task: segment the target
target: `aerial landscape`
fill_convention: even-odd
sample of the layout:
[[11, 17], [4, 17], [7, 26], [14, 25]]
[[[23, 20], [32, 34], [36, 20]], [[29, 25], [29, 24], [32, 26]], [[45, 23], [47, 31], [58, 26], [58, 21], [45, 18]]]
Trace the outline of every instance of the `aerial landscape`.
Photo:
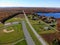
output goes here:
[[[60, 4], [59, 6], [60, 3], [59, 2], [60, 0], [56, 1], [58, 0], [52, 0], [54, 1], [50, 0], [51, 1], [46, 0], [45, 2], [45, 6], [43, 5], [44, 1], [45, 0], [40, 0], [42, 1], [38, 0], [34, 1], [36, 0], [31, 1], [33, 0], [23, 0], [25, 1], [19, 0], [1, 0], [0, 3], [0, 45], [60, 45]], [[36, 3], [33, 3], [34, 2]], [[49, 3], [46, 3], [47, 2]]]

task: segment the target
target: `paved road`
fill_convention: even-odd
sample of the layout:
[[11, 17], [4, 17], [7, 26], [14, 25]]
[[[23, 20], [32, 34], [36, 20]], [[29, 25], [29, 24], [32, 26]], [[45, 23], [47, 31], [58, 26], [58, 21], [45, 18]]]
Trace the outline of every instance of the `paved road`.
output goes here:
[[30, 35], [29, 32], [28, 32], [24, 21], [22, 21], [22, 26], [23, 30], [27, 43], [27, 45], [35, 45], [35, 44]]
[[50, 45], [48, 44], [47, 44], [43, 38], [37, 33], [30, 23], [24, 11], [23, 11], [25, 18], [28, 24], [33, 32], [37, 38], [41, 43], [43, 45]]

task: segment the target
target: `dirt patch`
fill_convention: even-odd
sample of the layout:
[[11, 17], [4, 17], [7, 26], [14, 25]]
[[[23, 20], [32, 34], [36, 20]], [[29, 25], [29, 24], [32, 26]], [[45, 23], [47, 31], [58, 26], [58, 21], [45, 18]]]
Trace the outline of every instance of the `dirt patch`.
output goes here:
[[41, 34], [42, 37], [51, 45], [52, 45], [52, 43], [55, 38], [60, 40], [60, 33], [51, 33], [49, 34]]
[[14, 31], [13, 29], [8, 31], [7, 29], [3, 29], [3, 32], [8, 33], [10, 33]]

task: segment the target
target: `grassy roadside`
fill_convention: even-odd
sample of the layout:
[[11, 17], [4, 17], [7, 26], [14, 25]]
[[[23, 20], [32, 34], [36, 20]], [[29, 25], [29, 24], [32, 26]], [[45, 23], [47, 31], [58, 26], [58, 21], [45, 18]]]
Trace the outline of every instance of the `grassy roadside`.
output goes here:
[[26, 22], [26, 26], [32, 38], [36, 45], [42, 45], [37, 38], [33, 32], [30, 28], [28, 24]]
[[45, 24], [41, 22], [39, 25], [38, 20], [34, 21], [35, 20], [31, 20], [29, 19], [30, 22], [33, 27], [37, 32], [39, 34], [44, 34], [45, 33], [46, 34], [51, 33], [55, 33], [56, 31], [54, 29], [46, 30], [43, 28], [48, 25], [45, 25]]
[[[40, 20], [32, 20], [32, 15], [31, 15], [26, 16], [30, 18], [28, 18], [31, 24], [38, 34], [43, 34], [54, 33], [57, 31], [55, 30], [47, 24], [46, 24], [42, 21]], [[51, 29], [50, 30], [46, 30], [45, 27], [50, 27]], [[40, 23], [38, 22], [40, 21]]]
[[22, 40], [24, 41], [19, 42], [16, 44], [14, 45], [27, 45], [26, 40]]

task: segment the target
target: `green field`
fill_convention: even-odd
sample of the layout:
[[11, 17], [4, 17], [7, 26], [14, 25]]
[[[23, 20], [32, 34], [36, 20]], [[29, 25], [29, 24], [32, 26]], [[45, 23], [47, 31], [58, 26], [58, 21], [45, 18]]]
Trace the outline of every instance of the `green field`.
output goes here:
[[21, 20], [21, 18], [17, 17], [19, 18], [16, 17], [14, 17], [10, 19], [5, 22], [5, 23], [12, 22], [16, 22]]
[[[24, 36], [22, 29], [21, 24], [16, 24], [11, 26], [5, 27], [4, 28], [0, 30], [0, 35], [1, 33], [0, 38], [0, 43], [9, 43], [14, 42], [25, 37]], [[3, 31], [4, 29], [8, 30], [8, 31], [13, 29], [15, 31], [7, 33]]]
[[[21, 45], [27, 45], [26, 41], [25, 41], [24, 34], [23, 32], [21, 23], [17, 24], [13, 24], [9, 26], [4, 26], [2, 23], [0, 26], [1, 27], [0, 30], [0, 35], [1, 33], [0, 38], [0, 45], [11, 45], [16, 42], [18, 43], [15, 45], [19, 45], [17, 44]], [[21, 19], [19, 18], [14, 18], [16, 17], [12, 18], [6, 21], [5, 23], [17, 22], [21, 22]], [[24, 40], [23, 40], [19, 42], [18, 41], [22, 39], [24, 39]], [[14, 31], [11, 31], [12, 30]], [[9, 31], [10, 31], [10, 32], [9, 33]], [[23, 44], [23, 43], [24, 43], [25, 44]]]
[[1, 22], [0, 24], [0, 28], [4, 26]]

